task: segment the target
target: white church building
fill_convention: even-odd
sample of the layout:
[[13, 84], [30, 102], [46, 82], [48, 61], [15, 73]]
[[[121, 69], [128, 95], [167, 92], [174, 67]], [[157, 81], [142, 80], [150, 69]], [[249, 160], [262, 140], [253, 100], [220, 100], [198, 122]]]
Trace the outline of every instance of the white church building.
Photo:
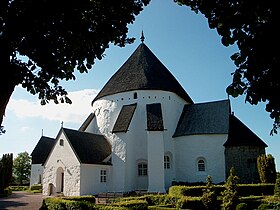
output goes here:
[[[43, 195], [62, 193], [66, 196], [93, 195], [103, 192], [129, 192], [139, 190], [150, 192], [165, 192], [172, 184], [180, 182], [188, 183], [205, 182], [208, 175], [211, 175], [214, 183], [221, 183], [225, 181], [230, 168], [234, 167], [242, 183], [258, 182], [259, 178], [256, 165], [257, 156], [265, 153], [266, 144], [235, 116], [231, 112], [229, 99], [204, 103], [195, 103], [176, 79], [144, 43], [141, 43], [131, 56], [109, 80], [92, 102], [92, 111], [78, 130], [61, 128], [56, 138], [42, 137], [32, 152], [32, 167], [31, 184], [43, 183]], [[42, 139], [46, 139], [52, 142], [47, 147]]]

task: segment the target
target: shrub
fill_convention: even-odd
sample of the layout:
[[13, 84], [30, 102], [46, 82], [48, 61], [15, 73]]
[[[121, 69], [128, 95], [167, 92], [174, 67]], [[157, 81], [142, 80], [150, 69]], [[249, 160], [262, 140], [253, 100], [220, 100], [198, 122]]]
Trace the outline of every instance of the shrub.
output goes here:
[[[79, 210], [77, 209], [82, 210], [84, 209], [87, 210], [92, 209], [90, 210], [99, 209], [96, 205], [88, 201], [81, 200], [77, 198], [78, 196], [74, 198], [78, 199], [77, 200], [73, 200], [62, 198], [55, 197], [49, 198], [45, 198], [41, 207], [40, 210]], [[79, 196], [81, 197], [83, 197], [84, 196]]]
[[12, 190], [8, 187], [4, 189], [2, 193], [0, 193], [0, 197], [6, 197], [12, 194]]
[[270, 204], [268, 205], [272, 208], [270, 209], [280, 209], [280, 197], [272, 196], [268, 196], [264, 198], [263, 201], [265, 204]]
[[267, 210], [272, 209], [272, 206], [268, 205], [270, 204], [262, 203], [264, 204], [259, 205], [258, 210]]
[[237, 187], [237, 183], [239, 179], [236, 175], [235, 172], [234, 168], [232, 167], [230, 171], [230, 174], [225, 184], [225, 188], [226, 188], [224, 192], [222, 192], [222, 197], [223, 195], [222, 202], [222, 209], [225, 210], [234, 210], [238, 202]]
[[259, 156], [258, 155], [257, 161], [257, 165], [260, 178], [261, 182], [264, 183], [275, 183], [276, 179], [276, 172], [275, 161], [274, 157], [270, 154], [267, 155], [263, 154]]
[[275, 186], [274, 189], [274, 195], [279, 197], [280, 195], [280, 180], [279, 176], [276, 180]]
[[248, 197], [240, 197], [239, 200], [241, 203], [246, 203], [247, 205], [247, 209], [257, 209], [260, 204], [263, 203], [263, 196], [250, 196]]
[[273, 195], [274, 193], [274, 184], [260, 183], [258, 184], [238, 184], [237, 187], [237, 191], [239, 196], [249, 196], [253, 195], [256, 196], [269, 195]]
[[42, 210], [64, 210], [66, 209], [65, 204], [62, 199], [58, 198], [47, 198], [43, 200], [43, 203], [41, 208], [39, 209]]
[[36, 190], [42, 190], [42, 185], [41, 184], [38, 184], [30, 186], [30, 189], [31, 191]]
[[203, 189], [202, 201], [206, 209], [212, 210], [216, 209], [218, 205], [217, 202], [217, 196], [214, 190], [212, 181], [212, 177], [210, 176], [208, 176], [207, 179], [207, 183], [205, 189]]
[[95, 196], [91, 195], [85, 195], [83, 196], [75, 196], [63, 197], [61, 198], [65, 200], [80, 201], [87, 201], [93, 203], [95, 203]]
[[169, 195], [174, 196], [202, 196], [203, 192], [203, 188], [204, 190], [205, 186], [173, 186], [169, 188]]
[[240, 203], [236, 206], [236, 210], [247, 210], [248, 209], [248, 205], [245, 203]]
[[128, 208], [132, 210], [144, 210], [148, 209], [148, 202], [145, 200], [130, 200], [126, 201], [122, 201], [115, 203], [112, 204], [112, 206], [115, 206]]
[[29, 187], [27, 186], [9, 186], [9, 188], [13, 191], [28, 191], [29, 189]]
[[201, 210], [205, 209], [203, 204], [201, 200], [201, 197], [194, 197], [182, 196], [178, 201], [176, 207], [178, 209], [197, 209]]

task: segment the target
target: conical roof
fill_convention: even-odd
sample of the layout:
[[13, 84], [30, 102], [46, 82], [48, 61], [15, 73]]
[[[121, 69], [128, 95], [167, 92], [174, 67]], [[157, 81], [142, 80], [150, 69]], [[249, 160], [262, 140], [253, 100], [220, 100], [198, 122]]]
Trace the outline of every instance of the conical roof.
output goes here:
[[173, 75], [171, 73], [159, 60], [145, 44], [141, 43], [135, 51], [121, 67], [109, 80], [93, 101], [93, 102], [105, 96], [112, 95], [118, 93], [129, 91], [138, 90], [160, 90], [167, 91], [175, 93], [189, 103], [193, 103], [192, 99], [189, 96]]

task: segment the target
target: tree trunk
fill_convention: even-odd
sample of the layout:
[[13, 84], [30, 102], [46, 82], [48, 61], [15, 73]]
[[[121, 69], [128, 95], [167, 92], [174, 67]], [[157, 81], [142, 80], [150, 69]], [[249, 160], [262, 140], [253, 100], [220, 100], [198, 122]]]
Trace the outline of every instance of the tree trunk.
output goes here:
[[[1, 128], [3, 121], [3, 119], [5, 115], [5, 111], [10, 98], [15, 88], [18, 83], [16, 80], [16, 69], [11, 65], [10, 60], [10, 54], [11, 54], [8, 47], [3, 40], [0, 40], [0, 62], [1, 72], [2, 72], [0, 76], [0, 128]], [[0, 130], [0, 135], [1, 133], [1, 129]]]
[[5, 111], [10, 98], [13, 92], [15, 87], [16, 86], [12, 84], [12, 81], [11, 84], [9, 84], [3, 85], [3, 81], [1, 81], [2, 79], [0, 81], [1, 85], [0, 86], [0, 126], [4, 126], [2, 124], [4, 116], [5, 116]]

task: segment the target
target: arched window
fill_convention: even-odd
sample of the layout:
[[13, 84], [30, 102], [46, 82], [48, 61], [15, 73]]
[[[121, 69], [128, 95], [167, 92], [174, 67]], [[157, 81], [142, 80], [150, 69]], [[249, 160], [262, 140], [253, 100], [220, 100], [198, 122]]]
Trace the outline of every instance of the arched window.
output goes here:
[[205, 171], [205, 167], [206, 169], [205, 164], [205, 160], [201, 159], [200, 158], [197, 162], [197, 165], [198, 171]]
[[138, 163], [138, 176], [147, 176], [148, 174], [148, 172], [147, 163], [141, 162], [142, 163]]
[[171, 159], [169, 155], [164, 155], [164, 169], [170, 169], [171, 167]]

